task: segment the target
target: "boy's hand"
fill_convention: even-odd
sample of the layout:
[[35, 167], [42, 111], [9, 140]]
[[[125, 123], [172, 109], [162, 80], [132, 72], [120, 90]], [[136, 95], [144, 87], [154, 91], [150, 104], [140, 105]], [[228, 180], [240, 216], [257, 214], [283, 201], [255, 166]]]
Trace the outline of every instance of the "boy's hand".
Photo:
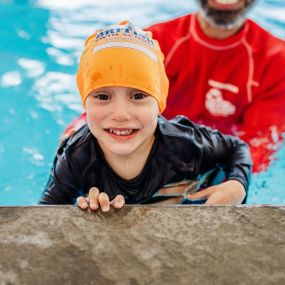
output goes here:
[[81, 196], [77, 198], [77, 204], [79, 208], [83, 209], [87, 209], [88, 207], [92, 210], [96, 210], [100, 208], [104, 212], [108, 212], [110, 209], [110, 205], [115, 208], [119, 209], [123, 207], [125, 203], [125, 198], [121, 195], [117, 195], [111, 202], [107, 194], [103, 192], [99, 193], [99, 192], [98, 188], [94, 187], [93, 187], [89, 190], [89, 194], [86, 198]]
[[227, 181], [222, 183], [218, 185], [212, 186], [200, 191], [190, 195], [188, 195], [189, 199], [194, 200], [207, 199], [205, 205], [234, 205], [241, 204], [241, 203], [245, 197], [246, 193], [244, 187], [242, 183], [236, 180], [229, 180]]

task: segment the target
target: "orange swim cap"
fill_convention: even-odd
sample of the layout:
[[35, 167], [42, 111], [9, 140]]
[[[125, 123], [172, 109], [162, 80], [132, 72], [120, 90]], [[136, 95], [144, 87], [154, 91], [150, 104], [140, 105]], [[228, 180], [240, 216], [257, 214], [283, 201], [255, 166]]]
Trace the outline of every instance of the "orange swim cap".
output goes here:
[[150, 32], [146, 32], [136, 28], [129, 21], [125, 21], [120, 24], [111, 26], [97, 31], [88, 38], [85, 43], [85, 49], [81, 57], [77, 74], [77, 83], [82, 100], [83, 106], [85, 106], [86, 99], [93, 90], [103, 87], [118, 86], [135, 88], [143, 91], [154, 97], [158, 103], [161, 114], [165, 110], [169, 83], [165, 71], [163, 62], [164, 58], [157, 41], [152, 39]]

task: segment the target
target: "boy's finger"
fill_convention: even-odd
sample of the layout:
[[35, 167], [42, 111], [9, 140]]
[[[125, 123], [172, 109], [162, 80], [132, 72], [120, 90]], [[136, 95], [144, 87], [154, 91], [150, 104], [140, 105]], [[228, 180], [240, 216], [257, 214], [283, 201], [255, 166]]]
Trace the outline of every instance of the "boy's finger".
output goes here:
[[99, 192], [98, 200], [101, 208], [103, 212], [108, 212], [110, 210], [109, 199], [108, 195], [106, 193], [102, 192], [100, 194]]
[[86, 209], [88, 208], [88, 204], [85, 198], [81, 196], [79, 197], [78, 197], [76, 201], [77, 201], [77, 203], [78, 207], [82, 209]]
[[214, 191], [215, 193], [215, 189], [211, 187], [208, 188], [195, 193], [188, 195], [188, 197], [190, 200], [194, 200], [207, 199]]
[[91, 210], [97, 210], [99, 207], [98, 200], [99, 192], [98, 188], [94, 187], [92, 187], [89, 191], [89, 197], [88, 195], [89, 201], [89, 205]]
[[121, 195], [117, 195], [110, 203], [110, 205], [117, 209], [118, 209], [122, 208], [125, 204], [125, 200], [123, 196]]

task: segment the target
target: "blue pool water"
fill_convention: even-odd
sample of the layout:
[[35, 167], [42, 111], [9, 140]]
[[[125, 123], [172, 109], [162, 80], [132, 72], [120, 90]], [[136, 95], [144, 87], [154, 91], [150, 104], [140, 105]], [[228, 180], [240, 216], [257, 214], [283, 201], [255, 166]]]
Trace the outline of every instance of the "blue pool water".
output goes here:
[[[33, 205], [37, 203], [47, 179], [60, 134], [67, 124], [75, 117], [82, 112], [80, 100], [76, 88], [74, 75], [76, 71], [78, 57], [82, 50], [85, 37], [97, 28], [126, 19], [132, 20], [136, 25], [145, 26], [153, 22], [168, 19], [195, 9], [195, 1], [185, 0], [168, 1], [162, 0], [114, 0], [110, 1], [94, 0], [82, 0], [78, 1], [62, 0], [0, 0], [0, 63], [0, 188], [0, 206], [9, 205]], [[250, 189], [248, 203], [255, 204], [285, 204], [285, 198], [285, 147], [283, 146], [277, 154], [268, 171], [254, 175]], [[251, 13], [251, 17], [278, 36], [285, 38], [285, 6], [283, 0], [261, 0]]]

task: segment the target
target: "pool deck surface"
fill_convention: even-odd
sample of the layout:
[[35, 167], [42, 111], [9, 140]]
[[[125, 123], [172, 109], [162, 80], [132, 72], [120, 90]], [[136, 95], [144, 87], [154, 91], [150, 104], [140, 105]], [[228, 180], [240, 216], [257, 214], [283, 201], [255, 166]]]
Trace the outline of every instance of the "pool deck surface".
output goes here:
[[122, 285], [153, 284], [262, 284], [285, 284], [285, 206], [226, 206], [222, 207], [190, 206], [127, 206], [120, 210], [112, 210], [108, 213], [83, 211], [73, 206], [41, 206], [37, 207], [0, 207], [0, 284], [118, 284]]

